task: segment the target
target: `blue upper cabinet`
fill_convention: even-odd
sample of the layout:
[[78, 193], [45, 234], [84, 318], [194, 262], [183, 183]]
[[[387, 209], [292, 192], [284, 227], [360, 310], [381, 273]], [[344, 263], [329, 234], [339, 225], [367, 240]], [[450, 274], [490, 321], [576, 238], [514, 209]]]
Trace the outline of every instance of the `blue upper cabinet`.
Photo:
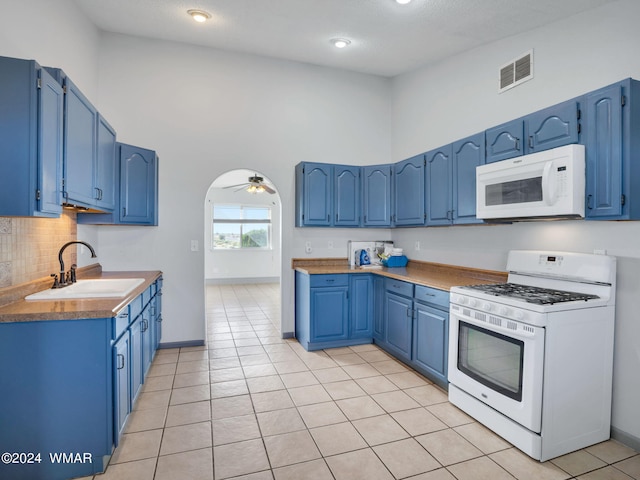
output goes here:
[[98, 119], [98, 112], [72, 81], [67, 77], [64, 84], [66, 89], [65, 98], [65, 128], [64, 132], [65, 146], [65, 160], [64, 169], [66, 202], [87, 207], [95, 206], [99, 195], [94, 186], [94, 172], [97, 150], [97, 132], [96, 127]]
[[525, 146], [524, 135], [524, 123], [522, 119], [518, 119], [492, 128], [485, 131], [486, 145], [486, 163], [490, 163], [507, 159], [523, 155]]
[[359, 226], [361, 214], [360, 201], [361, 197], [360, 190], [361, 185], [360, 172], [360, 167], [335, 165], [333, 170], [334, 172], [333, 184], [334, 188], [334, 199], [333, 203], [334, 207], [334, 226]]
[[120, 151], [120, 190], [119, 223], [124, 224], [149, 225], [158, 225], [158, 161], [155, 151], [125, 144], [118, 144]]
[[578, 143], [580, 136], [580, 112], [577, 99], [573, 99], [544, 109], [526, 116], [489, 129], [485, 131], [486, 147], [486, 163], [490, 163], [516, 157], [522, 155], [550, 149], [569, 144]]
[[388, 227], [391, 225], [392, 197], [391, 190], [392, 186], [391, 179], [391, 165], [377, 165], [375, 166], [367, 166], [362, 168], [363, 184], [363, 225], [367, 227]]
[[97, 110], [68, 76], [60, 69], [46, 68], [49, 72], [64, 88], [64, 165], [63, 170], [65, 203], [86, 208], [109, 212], [114, 211], [116, 186], [115, 130], [99, 115]]
[[331, 226], [332, 196], [333, 166], [326, 164], [301, 163], [296, 166], [296, 226]]
[[424, 225], [426, 220], [425, 213], [425, 156], [421, 154], [406, 160], [396, 163], [393, 170], [395, 207], [394, 222], [395, 226], [409, 226]]
[[360, 167], [303, 162], [296, 166], [296, 226], [326, 226], [347, 227], [360, 226], [360, 208], [361, 186]]
[[0, 216], [35, 216], [58, 217], [62, 210], [63, 91], [60, 85], [34, 61], [0, 57], [0, 175], [2, 182], [0, 193]]
[[640, 219], [640, 207], [633, 193], [640, 189], [640, 136], [636, 133], [640, 122], [640, 83], [634, 80], [628, 79], [587, 94], [583, 100], [585, 107], [585, 133], [583, 141], [586, 147], [586, 217], [590, 219], [609, 219], [632, 220]]
[[561, 103], [526, 116], [524, 119], [525, 133], [527, 140], [525, 153], [532, 153], [550, 149], [569, 144], [578, 143], [580, 130], [580, 112], [578, 103], [575, 99]]
[[442, 225], [448, 225], [452, 223], [452, 214], [453, 206], [452, 199], [453, 166], [452, 153], [452, 147], [450, 144], [446, 146], [426, 153], [426, 193], [427, 225], [431, 226]]
[[452, 221], [456, 224], [460, 224], [483, 223], [476, 218], [476, 167], [485, 164], [485, 137], [484, 133], [480, 133], [454, 143], [452, 148], [453, 160]]
[[117, 162], [115, 170], [116, 183], [115, 206], [113, 212], [105, 213], [77, 213], [78, 224], [123, 225], [158, 226], [158, 158], [155, 151], [117, 142], [115, 146]]
[[102, 116], [98, 114], [97, 135], [97, 147], [95, 177], [95, 187], [97, 195], [96, 204], [100, 209], [109, 210], [114, 210], [116, 203], [116, 198], [118, 181], [117, 176], [118, 171], [116, 153], [116, 132]]

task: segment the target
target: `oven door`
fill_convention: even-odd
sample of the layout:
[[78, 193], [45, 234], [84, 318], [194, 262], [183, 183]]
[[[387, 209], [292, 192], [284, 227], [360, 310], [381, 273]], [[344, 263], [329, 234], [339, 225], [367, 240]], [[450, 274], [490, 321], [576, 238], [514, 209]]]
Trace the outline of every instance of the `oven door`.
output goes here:
[[544, 359], [545, 328], [533, 326], [487, 313], [451, 304], [450, 317], [449, 370], [448, 376], [449, 382], [528, 429], [537, 433], [541, 432], [542, 386]]

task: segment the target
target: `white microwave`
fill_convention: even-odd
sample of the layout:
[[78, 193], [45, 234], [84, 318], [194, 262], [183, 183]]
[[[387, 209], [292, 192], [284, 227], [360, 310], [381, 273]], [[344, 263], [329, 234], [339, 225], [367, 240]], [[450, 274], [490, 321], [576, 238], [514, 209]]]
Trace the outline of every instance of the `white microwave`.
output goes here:
[[476, 167], [476, 182], [477, 218], [484, 219], [573, 218], [584, 217], [585, 205], [585, 149], [583, 145], [572, 144], [566, 146]]

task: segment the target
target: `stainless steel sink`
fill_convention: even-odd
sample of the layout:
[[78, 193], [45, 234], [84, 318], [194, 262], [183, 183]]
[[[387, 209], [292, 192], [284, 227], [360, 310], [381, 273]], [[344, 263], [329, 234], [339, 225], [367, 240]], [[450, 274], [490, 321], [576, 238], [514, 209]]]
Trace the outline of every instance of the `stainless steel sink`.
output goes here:
[[116, 278], [112, 279], [97, 279], [79, 280], [75, 283], [69, 286], [61, 288], [45, 290], [25, 297], [25, 300], [54, 300], [77, 299], [104, 298], [121, 298], [126, 296], [145, 281], [143, 278]]

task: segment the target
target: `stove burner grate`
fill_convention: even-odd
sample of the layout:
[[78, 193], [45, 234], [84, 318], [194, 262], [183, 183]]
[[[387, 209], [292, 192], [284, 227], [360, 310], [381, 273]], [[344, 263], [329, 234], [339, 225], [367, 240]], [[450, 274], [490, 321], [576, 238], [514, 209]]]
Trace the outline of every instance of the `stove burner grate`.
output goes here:
[[560, 303], [574, 301], [586, 301], [600, 298], [595, 295], [572, 292], [511, 283], [504, 283], [502, 284], [487, 284], [466, 286], [462, 288], [480, 291], [497, 297], [501, 297], [519, 298], [529, 303], [543, 305], [551, 305], [556, 303]]

